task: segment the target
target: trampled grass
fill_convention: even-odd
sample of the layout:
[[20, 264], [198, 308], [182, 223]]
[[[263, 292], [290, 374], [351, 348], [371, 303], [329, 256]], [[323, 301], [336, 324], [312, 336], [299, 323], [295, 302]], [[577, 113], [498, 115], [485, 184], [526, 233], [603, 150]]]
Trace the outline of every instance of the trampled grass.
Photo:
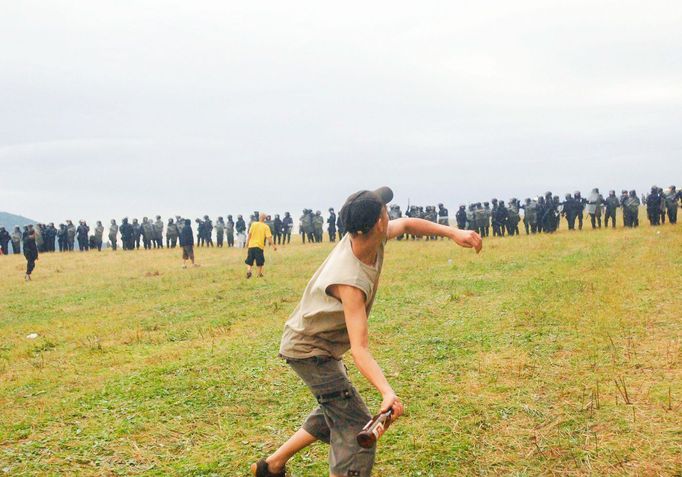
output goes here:
[[[444, 242], [390, 242], [370, 327], [373, 352], [407, 407], [407, 415], [385, 435], [379, 445], [375, 476], [528, 475], [681, 475], [682, 467], [682, 225], [656, 228], [620, 229], [486, 240], [481, 256]], [[267, 252], [267, 278], [244, 280], [242, 249], [197, 249], [199, 268], [182, 270], [178, 250], [41, 255], [32, 284], [23, 283], [24, 257], [0, 258], [0, 475], [245, 475], [249, 463], [267, 454], [296, 429], [315, 403], [303, 385], [276, 355], [282, 327], [309, 278], [331, 248], [330, 244], [306, 246], [298, 244]], [[320, 443], [289, 463], [293, 476], [326, 476], [326, 447]], [[374, 409], [381, 402], [347, 357], [355, 383]]]

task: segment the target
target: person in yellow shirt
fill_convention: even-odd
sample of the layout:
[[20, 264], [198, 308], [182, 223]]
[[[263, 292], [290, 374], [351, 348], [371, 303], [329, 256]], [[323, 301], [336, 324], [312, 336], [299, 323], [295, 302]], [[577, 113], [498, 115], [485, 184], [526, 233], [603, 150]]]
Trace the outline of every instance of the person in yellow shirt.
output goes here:
[[265, 262], [264, 253], [266, 239], [275, 251], [277, 248], [273, 241], [272, 234], [269, 226], [265, 224], [266, 214], [260, 211], [259, 217], [259, 221], [252, 223], [249, 229], [247, 240], [248, 253], [245, 262], [247, 266], [246, 279], [251, 278], [252, 274], [252, 269], [254, 262], [258, 268], [258, 277], [263, 277], [263, 267]]

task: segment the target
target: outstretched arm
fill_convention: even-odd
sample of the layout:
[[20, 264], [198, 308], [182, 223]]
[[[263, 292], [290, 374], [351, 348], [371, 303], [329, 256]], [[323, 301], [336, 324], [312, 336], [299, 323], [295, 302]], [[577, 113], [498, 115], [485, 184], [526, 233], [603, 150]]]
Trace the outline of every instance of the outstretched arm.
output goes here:
[[466, 248], [474, 248], [478, 254], [482, 248], [482, 240], [478, 233], [468, 230], [454, 229], [448, 226], [437, 224], [423, 219], [413, 218], [402, 218], [389, 221], [388, 226], [388, 238], [391, 239], [403, 234], [420, 235], [430, 236], [434, 235], [449, 238], [459, 245]]

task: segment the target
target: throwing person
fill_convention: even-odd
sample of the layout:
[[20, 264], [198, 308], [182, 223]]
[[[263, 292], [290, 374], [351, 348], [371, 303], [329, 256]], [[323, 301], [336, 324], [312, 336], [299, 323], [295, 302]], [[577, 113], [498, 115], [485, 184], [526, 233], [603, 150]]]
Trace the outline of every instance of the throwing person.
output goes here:
[[284, 477], [286, 462], [300, 450], [318, 440], [330, 444], [329, 461], [331, 477], [370, 476], [374, 461], [376, 446], [368, 449], [359, 446], [355, 437], [372, 416], [364, 402], [350, 381], [342, 360], [344, 353], [350, 349], [355, 363], [361, 373], [382, 396], [381, 412], [393, 410], [393, 421], [403, 414], [403, 406], [369, 349], [368, 317], [375, 297], [383, 263], [384, 247], [387, 240], [404, 234], [447, 237], [459, 245], [481, 251], [481, 238], [476, 232], [455, 229], [418, 218], [401, 218], [389, 222], [386, 206], [394, 196], [390, 188], [383, 187], [375, 191], [358, 191], [348, 198], [339, 215], [347, 233], [338, 243], [310, 280], [297, 307], [286, 322], [280, 348], [280, 354], [307, 386], [318, 403], [318, 407], [307, 417], [301, 428], [270, 456], [251, 465], [252, 474], [257, 477]]

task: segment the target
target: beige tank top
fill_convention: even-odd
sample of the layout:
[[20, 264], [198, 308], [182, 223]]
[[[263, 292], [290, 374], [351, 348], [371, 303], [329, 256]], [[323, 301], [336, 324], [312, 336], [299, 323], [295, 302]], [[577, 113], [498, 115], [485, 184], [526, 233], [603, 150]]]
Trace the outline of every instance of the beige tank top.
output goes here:
[[357, 287], [365, 294], [366, 311], [369, 316], [376, 292], [382, 266], [385, 241], [379, 248], [375, 265], [371, 266], [360, 261], [354, 254], [352, 250], [350, 235], [346, 234], [315, 273], [309, 282], [299, 303], [286, 322], [280, 348], [280, 355], [287, 358], [301, 359], [316, 356], [331, 356], [336, 359], [341, 359], [342, 355], [351, 348], [342, 303], [337, 299], [327, 294], [329, 286], [342, 284]]

